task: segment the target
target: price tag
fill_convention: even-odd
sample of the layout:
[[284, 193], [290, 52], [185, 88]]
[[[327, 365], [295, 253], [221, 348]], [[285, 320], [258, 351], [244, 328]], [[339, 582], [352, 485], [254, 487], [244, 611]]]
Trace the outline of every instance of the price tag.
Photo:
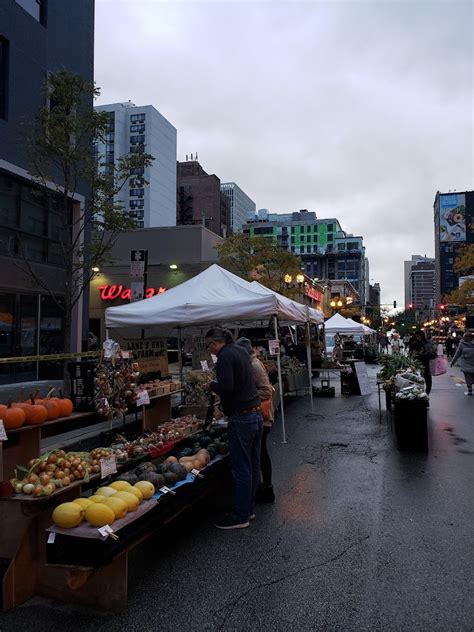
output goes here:
[[218, 359], [216, 355], [215, 354], [211, 354], [211, 358], [213, 363], [216, 364]]
[[164, 486], [158, 490], [164, 494], [168, 494], [169, 493], [173, 495], [176, 495], [176, 492], [175, 492], [167, 487], [168, 486]]
[[3, 420], [0, 419], [0, 441], [4, 441], [8, 440], [8, 438], [5, 429]]
[[268, 341], [269, 351], [270, 355], [279, 355], [280, 351], [280, 344], [279, 340], [270, 340]]
[[48, 536], [47, 543], [49, 544], [53, 544], [55, 541], [56, 533], [54, 532], [50, 532]]
[[116, 458], [115, 455], [111, 455], [111, 456], [100, 459], [101, 477], [102, 479], [108, 476], [117, 472]]
[[194, 467], [191, 471], [191, 474], [195, 476], [195, 477], [204, 478], [204, 476], [195, 468]]
[[149, 394], [147, 390], [143, 390], [141, 391], [140, 391], [136, 401], [136, 405], [139, 406], [143, 406], [149, 404], [150, 404], [150, 399]]
[[99, 528], [98, 529], [99, 533], [105, 538], [109, 537], [110, 536], [114, 539], [118, 539], [118, 537], [110, 526], [111, 525], [104, 525], [103, 527]]
[[203, 371], [208, 371], [209, 369], [208, 363], [205, 359], [204, 361], [200, 361], [201, 366]]

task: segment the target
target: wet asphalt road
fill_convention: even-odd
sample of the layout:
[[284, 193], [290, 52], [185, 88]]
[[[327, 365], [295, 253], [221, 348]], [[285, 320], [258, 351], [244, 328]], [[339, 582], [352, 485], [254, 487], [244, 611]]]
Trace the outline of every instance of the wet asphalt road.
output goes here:
[[136, 560], [128, 607], [122, 614], [99, 613], [37, 599], [0, 617], [1, 632], [24, 630], [162, 630], [360, 630], [447, 631], [474, 630], [474, 499], [474, 398], [465, 397], [452, 376], [462, 375], [453, 368], [447, 375], [435, 378], [429, 413], [430, 449], [428, 453], [399, 453], [385, 416], [380, 424], [376, 396], [324, 399], [315, 399], [315, 412], [312, 416], [308, 396], [289, 403], [287, 410], [287, 445], [282, 445], [279, 424], [272, 430], [270, 446], [275, 470], [276, 504], [259, 506], [255, 522], [246, 531], [222, 532], [213, 528], [207, 511], [189, 516], [172, 532], [150, 546], [141, 560]]

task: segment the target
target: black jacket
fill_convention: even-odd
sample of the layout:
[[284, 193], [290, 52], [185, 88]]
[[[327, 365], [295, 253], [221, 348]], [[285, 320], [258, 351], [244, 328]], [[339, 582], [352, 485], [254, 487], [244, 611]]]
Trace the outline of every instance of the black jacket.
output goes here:
[[212, 390], [220, 396], [224, 414], [229, 415], [237, 414], [240, 410], [257, 406], [260, 402], [257, 392], [255, 377], [248, 352], [234, 343], [224, 345], [218, 354], [218, 360], [215, 368], [217, 380], [211, 384]]

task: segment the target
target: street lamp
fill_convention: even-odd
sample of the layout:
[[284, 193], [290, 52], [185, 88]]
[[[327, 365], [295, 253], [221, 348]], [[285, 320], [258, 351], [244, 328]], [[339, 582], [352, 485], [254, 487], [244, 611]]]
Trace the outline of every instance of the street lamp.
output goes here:
[[290, 285], [291, 284], [293, 279], [292, 275], [291, 275], [287, 273], [284, 277], [284, 282], [288, 285]]
[[301, 287], [304, 282], [304, 274], [300, 273], [296, 275], [296, 281], [300, 287]]

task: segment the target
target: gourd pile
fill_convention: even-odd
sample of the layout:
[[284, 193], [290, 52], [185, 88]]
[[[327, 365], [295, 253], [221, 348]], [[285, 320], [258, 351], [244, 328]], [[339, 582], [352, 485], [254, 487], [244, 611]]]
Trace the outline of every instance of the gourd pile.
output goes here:
[[60, 418], [69, 417], [73, 411], [73, 405], [71, 400], [63, 397], [61, 390], [60, 397], [53, 397], [54, 389], [50, 389], [47, 395], [42, 399], [30, 393], [29, 401], [23, 401], [23, 391], [20, 392], [20, 396], [18, 401], [14, 402], [10, 399], [7, 405], [0, 404], [0, 418], [3, 420], [5, 429], [10, 430], [22, 427], [24, 425], [37, 425]]
[[79, 526], [84, 520], [95, 528], [113, 524], [114, 521], [124, 517], [129, 512], [134, 512], [143, 501], [151, 498], [155, 492], [155, 487], [149, 481], [141, 481], [131, 485], [128, 481], [120, 480], [98, 489], [94, 495], [88, 498], [79, 498], [74, 501], [60, 504], [54, 509], [52, 517], [55, 525], [65, 529], [73, 528]]

